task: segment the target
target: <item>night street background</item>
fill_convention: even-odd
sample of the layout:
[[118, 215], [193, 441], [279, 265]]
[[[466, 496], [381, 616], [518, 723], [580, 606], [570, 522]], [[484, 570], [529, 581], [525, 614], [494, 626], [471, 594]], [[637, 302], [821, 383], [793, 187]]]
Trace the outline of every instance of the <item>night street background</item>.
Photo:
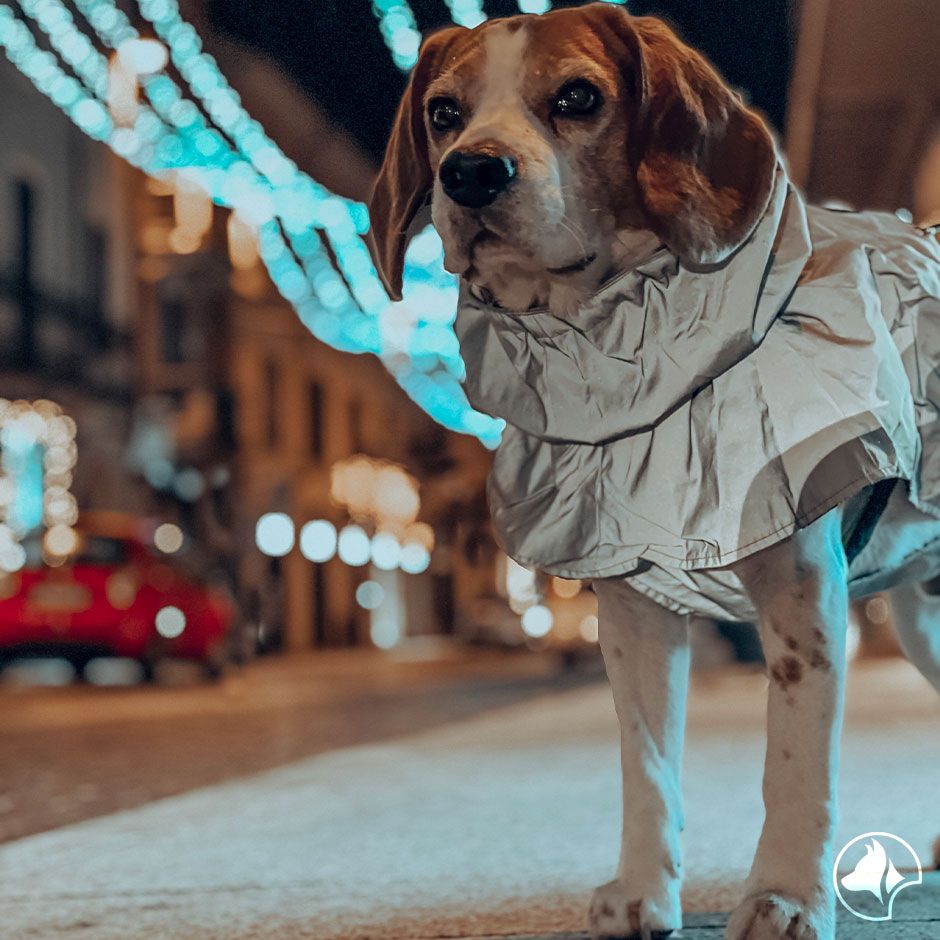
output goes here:
[[[566, 0], [21, 0], [0, 10], [0, 940], [584, 940], [590, 890], [615, 874], [621, 814], [618, 731], [600, 656], [596, 600], [591, 585], [518, 565], [497, 544], [487, 503], [487, 477], [504, 424], [468, 404], [455, 327], [457, 280], [443, 270], [441, 238], [429, 226], [410, 241], [401, 302], [391, 302], [367, 250], [368, 200], [406, 80], [424, 37], [446, 24], [579, 4]], [[906, 222], [940, 221], [940, 4], [931, 0], [629, 0], [631, 14], [664, 16], [772, 126], [795, 183], [813, 202], [894, 212]], [[925, 867], [925, 884], [901, 890], [891, 925], [840, 914], [838, 940], [938, 940], [940, 892], [931, 843], [940, 833], [940, 700], [901, 656], [887, 599], [879, 594], [853, 605], [838, 845], [869, 831], [892, 831], [915, 847]], [[763, 817], [761, 790], [767, 681], [753, 624], [695, 623], [685, 785], [685, 940], [717, 940], [746, 875]]]

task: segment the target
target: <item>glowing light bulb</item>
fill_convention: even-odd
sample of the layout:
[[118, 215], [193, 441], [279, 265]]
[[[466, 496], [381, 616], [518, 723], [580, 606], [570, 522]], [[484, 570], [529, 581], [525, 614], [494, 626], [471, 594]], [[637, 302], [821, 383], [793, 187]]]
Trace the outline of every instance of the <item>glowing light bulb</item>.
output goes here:
[[378, 570], [390, 571], [397, 568], [401, 559], [402, 548], [395, 536], [386, 532], [379, 532], [371, 540], [371, 556], [372, 562]]
[[579, 632], [582, 638], [587, 642], [593, 643], [598, 641], [598, 629], [599, 623], [596, 615], [587, 615], [581, 621], [579, 625]]
[[293, 547], [295, 538], [295, 533], [293, 521], [287, 514], [279, 512], [271, 512], [263, 515], [257, 520], [255, 536], [257, 546], [261, 552], [272, 557], [281, 557], [287, 555]]
[[358, 567], [367, 564], [369, 560], [371, 547], [369, 538], [365, 531], [358, 525], [353, 524], [345, 527], [338, 534], [338, 555], [343, 562], [354, 567]]
[[521, 623], [523, 631], [527, 636], [534, 638], [541, 638], [545, 636], [551, 631], [554, 620], [550, 609], [542, 605], [533, 605], [526, 610], [522, 616]]
[[182, 547], [184, 539], [182, 531], [179, 526], [171, 523], [164, 523], [157, 527], [154, 533], [154, 543], [157, 548], [164, 553], [171, 554], [177, 552]]
[[374, 581], [369, 580], [361, 583], [357, 588], [355, 594], [357, 602], [363, 608], [369, 610], [375, 610], [380, 606], [384, 598], [385, 594], [384, 590], [381, 585]]
[[160, 609], [155, 616], [155, 626], [158, 633], [165, 638], [172, 639], [180, 636], [186, 628], [186, 617], [182, 610], [172, 605], [168, 605]]
[[302, 527], [300, 535], [300, 551], [309, 560], [316, 563], [322, 563], [331, 559], [337, 551], [337, 533], [335, 528], [329, 521], [320, 519], [310, 521]]
[[403, 545], [401, 549], [399, 564], [402, 571], [411, 574], [419, 574], [428, 569], [430, 562], [430, 554], [423, 544], [415, 542], [408, 542]]
[[128, 39], [121, 43], [117, 50], [117, 54], [126, 69], [138, 75], [148, 75], [161, 71], [167, 65], [169, 58], [169, 51], [159, 40], [142, 38]]

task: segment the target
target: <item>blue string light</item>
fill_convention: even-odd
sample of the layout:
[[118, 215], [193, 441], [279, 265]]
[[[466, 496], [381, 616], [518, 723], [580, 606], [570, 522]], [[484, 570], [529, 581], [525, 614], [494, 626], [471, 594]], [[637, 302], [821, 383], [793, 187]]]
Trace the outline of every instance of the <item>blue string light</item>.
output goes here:
[[[82, 32], [61, 0], [23, 0], [21, 7], [48, 38], [50, 46], [77, 78], [63, 70], [55, 54], [39, 49], [31, 32], [7, 4], [0, 4], [0, 43], [9, 59], [89, 136], [105, 142], [119, 155], [153, 176], [179, 170], [200, 184], [216, 203], [237, 210], [258, 226], [260, 253], [277, 288], [296, 308], [303, 322], [323, 341], [350, 352], [371, 352], [381, 356], [406, 392], [443, 425], [478, 437], [489, 446], [497, 444], [502, 423], [470, 409], [459, 383], [463, 370], [450, 323], [455, 305], [453, 278], [427, 265], [427, 241], [409, 252], [405, 304], [390, 304], [361, 237], [369, 227], [365, 205], [334, 195], [298, 169], [245, 111], [212, 57], [203, 52], [197, 32], [181, 19], [176, 0], [141, 0], [141, 11], [167, 46], [174, 64], [213, 124], [164, 72], [139, 78], [144, 94], [132, 126], [116, 126], [106, 106], [109, 63]], [[74, 4], [105, 44], [115, 50], [139, 33], [112, 0], [74, 0]], [[383, 325], [404, 308], [416, 310], [420, 303], [424, 315], [415, 317], [403, 357], [383, 339]], [[408, 23], [407, 4], [377, 3], [393, 24]], [[415, 28], [412, 39], [398, 43], [400, 65], [409, 54], [416, 58], [419, 37]], [[328, 241], [343, 277], [336, 272], [323, 246], [320, 231]]]
[[472, 28], [485, 21], [487, 17], [482, 7], [482, 0], [445, 0], [453, 21], [457, 24], [465, 27]]
[[417, 61], [421, 38], [421, 34], [418, 30], [413, 12], [406, 0], [373, 0], [372, 9], [379, 23], [380, 32], [396, 66], [403, 71], [408, 71]]
[[[443, 270], [441, 241], [431, 228], [413, 240], [405, 260], [405, 302], [390, 305], [363, 241], [369, 223], [365, 205], [334, 195], [298, 169], [247, 113], [192, 26], [182, 19], [176, 0], [138, 0], [141, 13], [152, 25], [201, 110], [165, 72], [139, 77], [147, 104], [141, 103], [131, 126], [116, 126], [106, 105], [109, 79], [108, 61], [83, 34], [63, 0], [20, 0], [19, 5], [47, 38], [54, 53], [39, 49], [30, 31], [7, 4], [0, 4], [0, 44], [12, 62], [89, 136], [107, 143], [117, 154], [153, 176], [180, 171], [199, 184], [216, 203], [237, 211], [258, 226], [260, 254], [276, 287], [317, 337], [341, 350], [378, 354], [408, 394], [443, 425], [478, 437], [489, 446], [497, 444], [503, 423], [471, 410], [459, 384], [464, 372], [452, 326], [456, 302], [456, 280]], [[374, 0], [372, 7], [395, 64], [405, 72], [416, 63], [421, 36], [407, 0]], [[113, 0], [72, 0], [106, 46], [117, 51], [125, 41], [140, 38], [137, 30]], [[481, 0], [445, 0], [455, 22], [472, 28], [487, 19]], [[519, 0], [520, 11], [540, 13], [552, 8], [548, 0]], [[329, 244], [338, 272], [325, 251], [321, 233]], [[74, 74], [62, 68], [55, 54]]]

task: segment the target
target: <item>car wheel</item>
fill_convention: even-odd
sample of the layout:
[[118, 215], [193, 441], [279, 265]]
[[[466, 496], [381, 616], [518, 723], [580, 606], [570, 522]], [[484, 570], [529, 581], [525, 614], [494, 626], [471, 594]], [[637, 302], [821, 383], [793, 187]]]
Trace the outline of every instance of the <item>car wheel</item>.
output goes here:
[[209, 653], [202, 662], [203, 671], [207, 679], [211, 682], [217, 682], [224, 676], [230, 663], [229, 659], [224, 648], [220, 645], [219, 647]]
[[157, 679], [156, 672], [156, 661], [148, 658], [143, 658], [138, 661], [141, 671], [141, 682], [148, 684], [155, 684]]
[[75, 682], [82, 684], [87, 684], [89, 680], [87, 673], [87, 669], [90, 662], [89, 658], [73, 658], [70, 662], [75, 674]]

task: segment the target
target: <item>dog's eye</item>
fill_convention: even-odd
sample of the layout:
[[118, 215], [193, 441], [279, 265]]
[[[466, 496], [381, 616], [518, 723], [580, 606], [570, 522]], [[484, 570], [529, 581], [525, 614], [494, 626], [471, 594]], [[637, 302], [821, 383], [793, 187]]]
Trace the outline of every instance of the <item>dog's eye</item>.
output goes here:
[[428, 105], [428, 113], [432, 127], [439, 132], [445, 132], [458, 126], [461, 120], [461, 114], [459, 106], [453, 99], [442, 97], [432, 98]]
[[553, 102], [552, 111], [557, 115], [567, 117], [584, 116], [595, 112], [602, 102], [602, 97], [598, 89], [591, 83], [581, 78], [567, 83], [559, 90]]

